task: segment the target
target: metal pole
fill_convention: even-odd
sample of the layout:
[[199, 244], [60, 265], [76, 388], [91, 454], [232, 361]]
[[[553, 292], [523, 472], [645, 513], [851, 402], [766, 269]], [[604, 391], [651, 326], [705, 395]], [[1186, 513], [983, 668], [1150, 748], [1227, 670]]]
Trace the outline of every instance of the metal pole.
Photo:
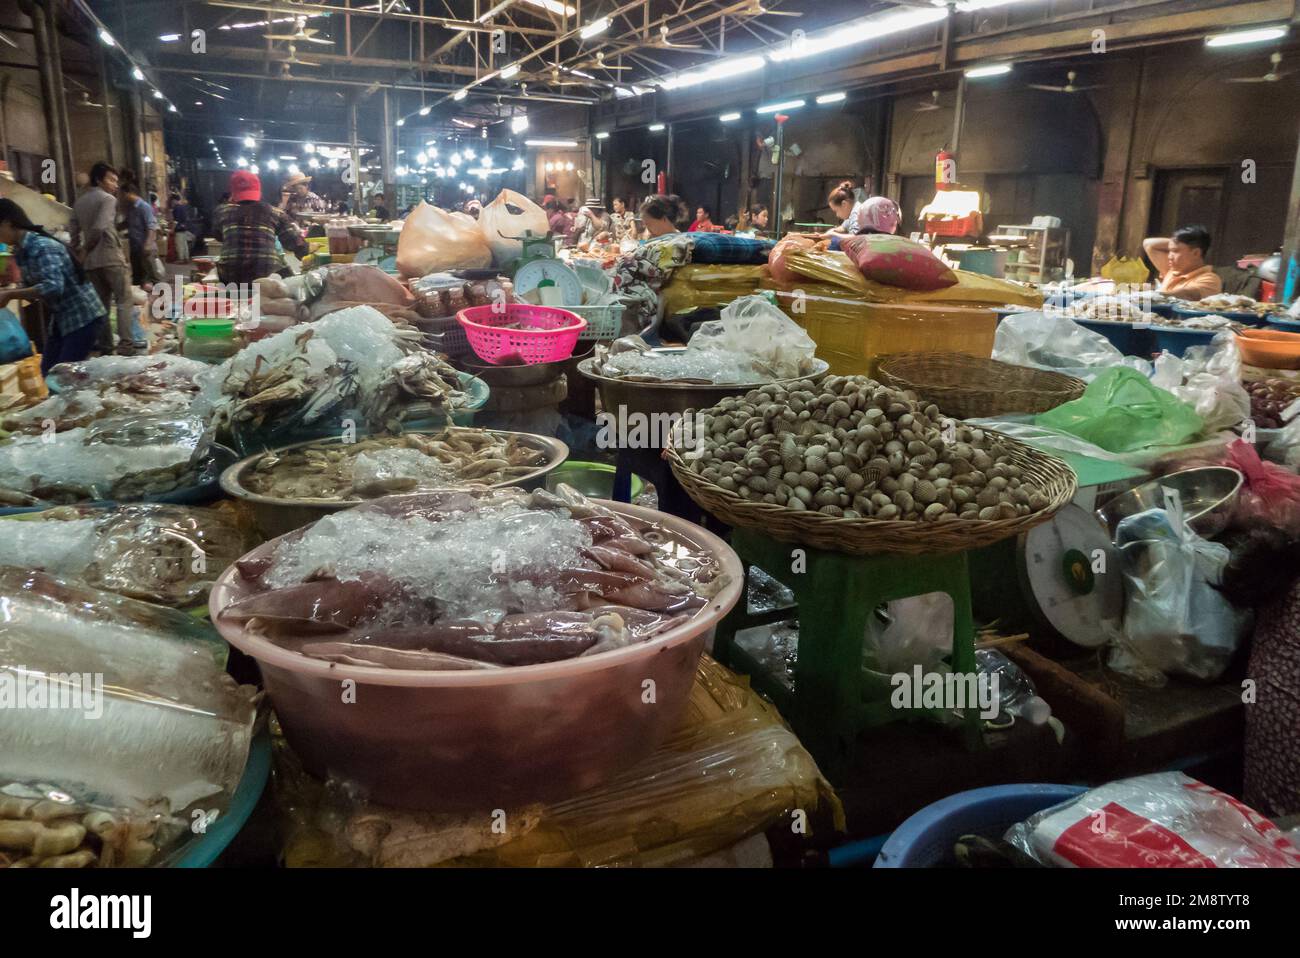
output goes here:
[[390, 91], [385, 88], [382, 92], [382, 104], [381, 157], [383, 192], [387, 205], [389, 189], [395, 188], [394, 156], [395, 158], [394, 128], [391, 122], [391, 114]]
[[787, 118], [783, 115], [776, 115], [777, 129], [775, 141], [777, 154], [773, 207], [771, 214], [774, 224], [774, 230], [775, 238], [779, 240], [782, 234], [782, 204], [783, 190], [782, 185], [785, 163], [785, 157], [783, 145], [784, 133], [784, 124]]
[[355, 215], [360, 215], [362, 194], [361, 189], [361, 169], [359, 147], [357, 135], [357, 101], [354, 95], [349, 105], [348, 133], [349, 137], [351, 166], [353, 175], [353, 211]]
[[58, 131], [59, 116], [56, 104], [56, 91], [47, 25], [43, 9], [34, 4], [24, 5], [24, 10], [31, 19], [42, 105], [47, 135], [48, 154], [55, 164], [55, 193], [66, 202], [70, 202], [67, 190], [72, 186], [65, 182], [65, 167], [61, 152], [61, 138]]
[[1274, 297], [1276, 302], [1292, 303], [1300, 291], [1300, 145], [1297, 149], [1297, 160], [1291, 185], [1281, 267]]
[[674, 191], [673, 184], [673, 179], [674, 123], [667, 123], [667, 135], [665, 173], [665, 184], [666, 188], [670, 194]]
[[52, 0], [45, 0], [46, 6], [47, 32], [50, 45], [51, 66], [55, 88], [55, 106], [57, 111], [60, 146], [63, 157], [64, 168], [61, 172], [64, 180], [68, 204], [75, 201], [74, 164], [71, 140], [70, 121], [67, 104], [58, 27], [58, 15], [56, 3]]
[[103, 101], [103, 114], [105, 133], [105, 160], [114, 166], [117, 162], [110, 95], [112, 89], [109, 79], [107, 62], [102, 45], [97, 45], [98, 63], [101, 85], [101, 97]]
[[959, 79], [957, 88], [951, 149], [952, 154], [957, 158], [959, 149], [964, 116], [966, 84], [964, 73]]

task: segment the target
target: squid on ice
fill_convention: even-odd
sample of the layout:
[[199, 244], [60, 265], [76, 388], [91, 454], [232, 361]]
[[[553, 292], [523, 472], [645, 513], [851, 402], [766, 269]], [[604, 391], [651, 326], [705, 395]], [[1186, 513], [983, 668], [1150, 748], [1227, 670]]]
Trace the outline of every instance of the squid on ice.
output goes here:
[[[448, 491], [380, 499], [331, 518], [339, 528], [318, 524], [285, 537], [274, 550], [235, 564], [246, 594], [218, 614], [310, 656], [342, 663], [408, 669], [487, 669], [558, 661], [608, 651], [643, 641], [686, 622], [726, 583], [714, 558], [666, 537], [656, 525], [616, 514], [563, 485], [555, 492], [517, 490]], [[544, 558], [528, 551], [530, 529], [546, 549]], [[329, 535], [339, 552], [314, 546], [312, 537]], [[547, 533], [558, 528], [557, 543], [552, 549]]]

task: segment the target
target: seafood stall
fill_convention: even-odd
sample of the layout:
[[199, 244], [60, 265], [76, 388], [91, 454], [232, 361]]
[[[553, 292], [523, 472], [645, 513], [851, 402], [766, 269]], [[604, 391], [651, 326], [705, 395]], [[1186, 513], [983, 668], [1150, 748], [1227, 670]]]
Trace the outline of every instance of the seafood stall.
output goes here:
[[[0, 423], [0, 694], [60, 695], [109, 721], [27, 710], [0, 734], [0, 867], [102, 868], [247, 862], [295, 867], [554, 867], [833, 863], [941, 797], [1025, 761], [1067, 781], [1137, 775], [1158, 747], [1144, 719], [1175, 707], [1217, 720], [1251, 641], [1253, 618], [1223, 594], [1234, 534], [1300, 518], [1300, 341], [1278, 310], [1225, 297], [1188, 306], [1120, 291], [1075, 295], [951, 268], [917, 243], [888, 260], [879, 244], [680, 235], [582, 264], [536, 253], [534, 203], [505, 191], [478, 219], [422, 206], [384, 240], [391, 263], [330, 263], [291, 277], [266, 277], [232, 311], [220, 351], [185, 350], [186, 332], [147, 356], [94, 358], [51, 368], [47, 395], [5, 404]], [[900, 774], [881, 777], [878, 755], [893, 754]], [[1158, 335], [1196, 337], [1161, 349]]]

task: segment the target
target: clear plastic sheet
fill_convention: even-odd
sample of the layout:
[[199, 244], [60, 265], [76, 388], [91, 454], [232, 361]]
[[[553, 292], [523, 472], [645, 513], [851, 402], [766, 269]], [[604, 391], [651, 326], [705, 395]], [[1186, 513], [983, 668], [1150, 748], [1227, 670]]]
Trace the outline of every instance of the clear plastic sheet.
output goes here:
[[1219, 333], [1210, 345], [1189, 347], [1180, 358], [1166, 352], [1156, 358], [1151, 379], [1152, 384], [1171, 393], [1191, 406], [1202, 420], [1207, 433], [1232, 428], [1251, 418], [1251, 398], [1242, 385], [1240, 358], [1235, 336], [1230, 333]]
[[687, 711], [676, 732], [649, 758], [606, 784], [557, 804], [453, 816], [411, 812], [354, 801], [345, 782], [322, 783], [306, 775], [281, 739], [275, 742], [274, 796], [289, 829], [282, 857], [289, 867], [424, 867], [437, 865], [491, 867], [658, 867], [690, 863], [770, 828], [789, 828], [796, 810], [806, 813], [810, 833], [845, 828], [841, 804], [809, 755], [772, 706], [748, 687], [748, 682], [706, 656], [701, 658]]
[[10, 564], [82, 581], [92, 587], [124, 596], [174, 607], [201, 606], [218, 574], [255, 544], [248, 518], [227, 503], [211, 508], [153, 504], [131, 504], [108, 509], [67, 506], [0, 520], [0, 552]]
[[244, 770], [256, 715], [256, 689], [238, 685], [224, 671], [227, 647], [210, 627], [187, 614], [126, 598], [30, 570], [0, 566], [0, 590], [6, 612], [0, 622], [0, 693], [9, 699], [0, 728], [0, 782], [6, 783], [5, 794], [20, 798], [36, 796], [16, 786], [37, 786], [41, 796], [56, 791], [98, 808], [126, 810], [137, 821], [159, 821], [159, 816], [176, 818], [188, 831], [191, 808], [212, 819], [224, 809]]
[[152, 354], [132, 357], [103, 356], [79, 362], [56, 364], [46, 378], [60, 390], [79, 389], [105, 383], [118, 383], [128, 379], [141, 386], [165, 387], [193, 383], [195, 377], [208, 368], [206, 364], [177, 355], [167, 354]]
[[165, 493], [197, 482], [212, 440], [204, 421], [194, 416], [159, 416], [116, 417], [94, 421], [87, 427], [56, 433], [51, 437], [23, 434], [0, 446], [0, 488], [52, 502], [71, 502], [99, 499], [128, 500]]
[[1063, 867], [1148, 868], [1300, 867], [1300, 852], [1283, 835], [1277, 825], [1238, 800], [1180, 772], [1163, 772], [1106, 783], [1069, 801], [1037, 813], [1008, 830], [1004, 839], [1045, 866]]
[[1217, 588], [1230, 557], [1227, 546], [1202, 539], [1162, 509], [1153, 509], [1121, 520], [1116, 531], [1116, 544], [1122, 557], [1126, 589], [1123, 637], [1113, 648], [1108, 662], [1112, 668], [1153, 684], [1162, 683], [1158, 673], [1211, 681], [1222, 675], [1254, 621], [1250, 611], [1236, 609]]
[[811, 371], [816, 345], [807, 332], [762, 296], [744, 296], [722, 309], [720, 320], [701, 323], [692, 337], [686, 352], [697, 352], [748, 356], [759, 370], [772, 380], [797, 378]]
[[1111, 367], [1126, 366], [1150, 374], [1151, 364], [1145, 360], [1125, 356], [1100, 333], [1087, 329], [1061, 313], [1030, 310], [1005, 316], [998, 325], [991, 358], [1005, 363], [1055, 371], [1089, 381]]

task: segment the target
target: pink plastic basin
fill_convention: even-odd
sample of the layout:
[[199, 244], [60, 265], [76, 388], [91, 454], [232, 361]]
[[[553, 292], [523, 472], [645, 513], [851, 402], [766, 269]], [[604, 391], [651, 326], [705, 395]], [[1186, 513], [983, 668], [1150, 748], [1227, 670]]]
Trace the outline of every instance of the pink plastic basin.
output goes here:
[[[622, 514], [658, 523], [666, 534], [716, 555], [729, 583], [687, 623], [639, 645], [565, 661], [502, 669], [428, 672], [335, 664], [303, 656], [219, 619], [219, 611], [247, 593], [233, 565], [222, 573], [211, 593], [209, 608], [223, 638], [258, 661], [267, 691], [291, 746], [311, 773], [356, 784], [372, 801], [400, 807], [443, 810], [513, 809], [530, 802], [561, 800], [598, 785], [648, 756], [676, 726], [687, 703], [700, 656], [718, 621], [739, 601], [744, 569], [736, 555], [722, 540], [694, 524], [660, 512], [626, 504], [602, 502]], [[279, 542], [278, 538], [255, 549], [246, 558], [263, 555]]]
[[[571, 312], [559, 308], [526, 304], [506, 304], [504, 312], [499, 304], [469, 307], [458, 312], [457, 317], [475, 354], [485, 362], [496, 364], [510, 357], [520, 357], [525, 365], [566, 360], [573, 354], [579, 336], [586, 327], [586, 320]], [[527, 329], [507, 329], [499, 327], [519, 323], [526, 324]]]

